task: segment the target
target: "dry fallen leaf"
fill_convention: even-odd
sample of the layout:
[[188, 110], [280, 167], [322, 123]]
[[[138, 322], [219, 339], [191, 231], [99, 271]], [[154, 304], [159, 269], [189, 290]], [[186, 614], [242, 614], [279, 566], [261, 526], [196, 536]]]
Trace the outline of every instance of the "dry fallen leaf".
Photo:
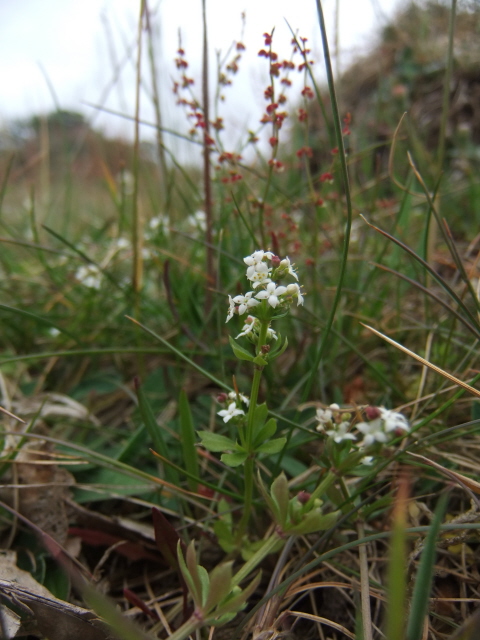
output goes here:
[[0, 582], [0, 598], [2, 615], [1, 628], [6, 638], [13, 638], [31, 634], [35, 634], [47, 637], [51, 640], [105, 640], [111, 636], [106, 628], [93, 612], [57, 599], [44, 586], [39, 583], [27, 572], [17, 567], [16, 562], [16, 554], [12, 551], [0, 552], [0, 571], [2, 578]]

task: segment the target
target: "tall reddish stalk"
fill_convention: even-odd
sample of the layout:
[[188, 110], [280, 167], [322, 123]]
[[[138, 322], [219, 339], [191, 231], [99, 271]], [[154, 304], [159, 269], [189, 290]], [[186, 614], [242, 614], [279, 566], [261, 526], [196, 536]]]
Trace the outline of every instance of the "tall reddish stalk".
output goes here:
[[203, 36], [203, 59], [202, 82], [202, 93], [204, 124], [203, 155], [203, 163], [204, 169], [203, 173], [204, 183], [205, 202], [206, 228], [205, 236], [206, 244], [206, 263], [207, 279], [208, 283], [205, 300], [206, 310], [210, 309], [211, 305], [211, 287], [215, 283], [214, 264], [214, 257], [212, 240], [213, 236], [212, 232], [213, 224], [213, 209], [210, 170], [211, 172], [210, 153], [210, 139], [209, 93], [208, 58], [208, 43], [206, 9], [206, 0], [202, 0]]

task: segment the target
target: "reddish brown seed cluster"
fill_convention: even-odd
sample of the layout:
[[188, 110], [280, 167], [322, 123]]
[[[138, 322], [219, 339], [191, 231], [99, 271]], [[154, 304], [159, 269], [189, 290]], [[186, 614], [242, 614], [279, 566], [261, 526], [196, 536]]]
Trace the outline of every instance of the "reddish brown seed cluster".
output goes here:
[[[262, 226], [271, 237], [272, 245], [285, 255], [291, 255], [300, 250], [298, 222], [313, 207], [318, 208], [341, 198], [330, 186], [334, 181], [337, 163], [338, 148], [330, 149], [331, 163], [313, 175], [315, 164], [315, 152], [311, 144], [312, 102], [317, 97], [311, 71], [313, 64], [307, 38], [293, 37], [290, 59], [286, 59], [274, 50], [274, 32], [263, 33], [263, 47], [257, 52], [262, 65], [266, 65], [269, 79], [263, 90], [265, 106], [260, 116], [258, 130], [248, 130], [245, 144], [257, 144], [262, 138], [269, 150], [264, 161], [269, 176], [283, 172], [291, 165], [308, 177], [309, 191], [306, 197], [290, 203], [294, 216], [282, 211], [283, 207], [277, 203], [272, 207], [267, 193], [248, 196], [249, 211], [260, 216]], [[199, 137], [211, 153], [216, 181], [231, 185], [249, 178], [248, 173], [244, 175], [241, 153], [225, 150], [221, 134], [225, 127], [223, 119], [215, 112], [215, 119], [206, 122], [201, 101], [196, 98], [194, 80], [186, 74], [189, 68], [185, 51], [179, 42], [175, 63], [179, 74], [173, 88], [178, 104], [184, 108], [188, 119], [191, 124], [190, 136]], [[242, 37], [232, 47], [232, 54], [219, 63], [217, 71], [217, 99], [224, 100], [222, 92], [230, 85], [238, 72], [245, 47]], [[296, 147], [284, 155], [282, 142], [289, 116], [301, 125], [297, 128], [301, 135], [295, 137]], [[288, 102], [292, 100], [291, 88], [298, 85], [291, 74], [300, 72], [302, 81], [297, 91], [295, 111], [288, 109]], [[342, 134], [347, 137], [351, 132], [352, 114], [348, 113], [343, 118]], [[225, 201], [230, 199], [228, 189]]]

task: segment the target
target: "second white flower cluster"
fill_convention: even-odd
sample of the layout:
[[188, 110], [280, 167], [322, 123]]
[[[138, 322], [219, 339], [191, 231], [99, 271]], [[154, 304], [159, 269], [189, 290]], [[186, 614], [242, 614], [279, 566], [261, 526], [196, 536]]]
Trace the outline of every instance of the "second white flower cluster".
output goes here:
[[[242, 315], [248, 311], [250, 312], [264, 300], [269, 306], [274, 309], [286, 303], [291, 303], [295, 298], [298, 305], [303, 305], [304, 301], [297, 275], [288, 257], [281, 259], [269, 251], [258, 250], [243, 260], [247, 266], [246, 277], [251, 283], [253, 290], [234, 297], [229, 296], [229, 308], [226, 322], [230, 321], [234, 314]], [[292, 276], [297, 282], [285, 286], [274, 282], [287, 276]]]
[[[366, 407], [365, 412], [368, 421], [356, 423], [355, 428], [364, 437], [358, 444], [360, 449], [367, 448], [376, 443], [386, 444], [394, 436], [402, 432], [408, 432], [410, 427], [406, 417], [400, 413], [380, 407]], [[338, 404], [332, 404], [326, 409], [317, 408], [316, 417], [318, 424], [316, 430], [320, 432], [324, 432], [338, 444], [347, 440], [356, 441], [357, 437], [350, 429], [352, 415], [341, 412]], [[371, 464], [371, 456], [367, 456], [361, 461], [365, 464]]]

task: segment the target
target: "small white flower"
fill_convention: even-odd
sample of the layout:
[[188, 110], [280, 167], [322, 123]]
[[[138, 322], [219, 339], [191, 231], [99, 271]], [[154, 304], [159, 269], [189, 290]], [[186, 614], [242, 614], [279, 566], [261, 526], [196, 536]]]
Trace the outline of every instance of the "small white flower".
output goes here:
[[196, 227], [202, 231], [206, 231], [206, 214], [203, 210], [199, 210], [187, 217], [187, 223], [191, 226]]
[[164, 235], [169, 235], [169, 231], [170, 231], [169, 227], [170, 223], [169, 216], [163, 214], [159, 214], [159, 215], [151, 218], [148, 224], [150, 230], [155, 231], [159, 229]]
[[363, 465], [370, 466], [373, 464], [374, 458], [373, 456], [364, 456], [360, 461], [361, 464]]
[[113, 243], [116, 249], [120, 250], [129, 248], [130, 247], [130, 243], [128, 239], [123, 237], [118, 237]]
[[297, 298], [297, 306], [303, 305], [304, 303], [304, 299], [301, 293], [301, 291], [300, 286], [296, 283], [292, 283], [287, 286], [287, 294], [293, 297], [293, 298]]
[[361, 422], [356, 425], [357, 430], [364, 434], [364, 439], [360, 446], [367, 447], [376, 441], [381, 443], [385, 443], [388, 439], [386, 434], [383, 428], [383, 422], [381, 418], [377, 418], [369, 422]]
[[278, 337], [275, 331], [269, 327], [267, 330], [267, 340], [277, 340], [278, 338]]
[[334, 429], [326, 431], [327, 435], [333, 438], [336, 443], [340, 443], [346, 440], [356, 440], [356, 436], [353, 434], [346, 431], [350, 427], [350, 423], [345, 421], [340, 423], [341, 424], [334, 425]]
[[123, 190], [126, 195], [132, 195], [134, 191], [134, 186], [135, 182], [134, 175], [130, 171], [123, 169], [117, 176], [117, 183], [121, 186]]
[[287, 288], [284, 286], [277, 286], [275, 282], [271, 282], [266, 285], [266, 289], [259, 292], [255, 297], [260, 300], [266, 299], [269, 305], [275, 308], [281, 301], [279, 297], [287, 292]]
[[246, 336], [252, 332], [254, 330], [255, 326], [255, 320], [252, 316], [248, 316], [242, 329], [242, 332], [237, 335], [236, 338], [237, 339], [242, 336]]
[[271, 270], [265, 262], [261, 262], [257, 264], [252, 265], [247, 268], [246, 276], [253, 284], [254, 289], [260, 285], [270, 282], [270, 276]]
[[49, 335], [54, 338], [58, 337], [60, 334], [60, 330], [55, 327], [51, 327], [48, 331]]
[[288, 274], [292, 275], [298, 282], [298, 277], [288, 257], [284, 258], [286, 259], [281, 260], [279, 267], [279, 268], [287, 270]]
[[273, 255], [273, 252], [266, 252], [262, 250], [258, 250], [251, 255], [244, 258], [244, 261], [247, 266], [254, 266], [260, 264], [264, 261], [264, 257], [265, 257], [271, 260]]
[[[333, 415], [331, 409], [326, 409], [318, 408], [316, 411], [316, 417], [322, 427], [322, 431], [323, 429], [323, 425], [325, 425], [331, 422], [332, 420]], [[317, 426], [317, 430], [321, 430], [318, 428]]]
[[83, 265], [77, 269], [75, 274], [75, 278], [85, 286], [89, 288], [100, 289], [102, 280], [102, 273], [96, 265], [91, 264], [89, 265]]
[[244, 295], [238, 295], [233, 298], [233, 302], [238, 305], [238, 314], [242, 315], [250, 308], [255, 306], [259, 304], [258, 300], [256, 300], [252, 297], [254, 293], [253, 291], [247, 293]]
[[[248, 397], [241, 393], [239, 393], [238, 396], [241, 401], [248, 407], [250, 401]], [[237, 396], [237, 394], [233, 391], [228, 393], [228, 397], [232, 400], [236, 400]]]
[[229, 301], [229, 308], [226, 321], [227, 322], [233, 317], [235, 310], [236, 306], [234, 301], [230, 295], [228, 295]]
[[381, 418], [384, 423], [384, 428], [386, 432], [396, 431], [396, 429], [400, 429], [405, 431], [409, 431], [409, 424], [405, 416], [401, 413], [386, 409], [382, 407], [378, 407], [381, 414]]
[[236, 407], [236, 403], [232, 401], [229, 405], [227, 409], [222, 410], [218, 412], [218, 415], [222, 417], [225, 423], [226, 423], [232, 418], [239, 415], [244, 415], [244, 411]]

